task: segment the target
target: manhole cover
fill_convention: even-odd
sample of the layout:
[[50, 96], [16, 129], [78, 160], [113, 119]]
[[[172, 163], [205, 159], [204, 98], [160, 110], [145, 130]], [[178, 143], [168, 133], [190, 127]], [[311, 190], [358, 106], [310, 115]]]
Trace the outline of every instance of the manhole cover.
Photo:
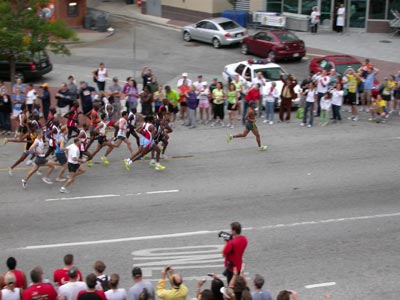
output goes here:
[[388, 40], [381, 40], [378, 42], [383, 43], [392, 43], [392, 41]]
[[189, 43], [184, 45], [186, 46], [184, 47], [199, 47], [200, 45], [201, 44], [193, 43]]

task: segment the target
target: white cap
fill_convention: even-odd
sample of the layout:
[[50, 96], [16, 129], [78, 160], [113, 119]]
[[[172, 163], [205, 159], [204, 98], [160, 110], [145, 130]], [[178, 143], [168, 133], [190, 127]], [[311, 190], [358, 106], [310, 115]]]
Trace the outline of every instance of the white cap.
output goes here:
[[185, 71], [183, 74], [182, 72], [182, 77], [187, 77], [188, 75]]

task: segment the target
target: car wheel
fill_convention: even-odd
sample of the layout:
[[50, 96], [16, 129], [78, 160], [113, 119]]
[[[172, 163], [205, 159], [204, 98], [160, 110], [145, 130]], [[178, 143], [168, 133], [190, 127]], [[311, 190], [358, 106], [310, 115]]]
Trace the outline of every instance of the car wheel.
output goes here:
[[294, 58], [294, 61], [301, 61], [302, 59], [301, 55], [300, 57], [298, 57]]
[[189, 42], [191, 41], [191, 36], [189, 32], [185, 31], [183, 34], [183, 37], [184, 41]]
[[25, 82], [25, 78], [23, 74], [23, 73], [18, 72], [18, 73], [15, 74], [15, 78], [17, 78], [21, 79], [22, 82]]
[[268, 54], [267, 58], [272, 62], [275, 62], [276, 56], [275, 57], [275, 53], [274, 51], [270, 51]]
[[216, 38], [215, 37], [212, 41], [212, 43], [215, 49], [216, 48], [220, 48], [221, 46], [221, 42]]
[[250, 52], [248, 52], [248, 48], [247, 44], [243, 43], [241, 47], [241, 50], [242, 54], [246, 55]]

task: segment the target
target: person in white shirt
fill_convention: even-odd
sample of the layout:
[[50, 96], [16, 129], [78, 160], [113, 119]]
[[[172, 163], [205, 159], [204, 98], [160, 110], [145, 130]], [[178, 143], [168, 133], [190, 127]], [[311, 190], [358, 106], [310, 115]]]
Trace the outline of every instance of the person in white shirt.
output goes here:
[[107, 300], [127, 300], [127, 293], [125, 289], [123, 288], [118, 288], [119, 280], [119, 275], [117, 274], [112, 274], [109, 281], [110, 290], [106, 291], [105, 293]]
[[108, 71], [105, 67], [104, 63], [102, 61], [99, 65], [99, 69], [98, 67], [93, 73], [93, 76], [97, 85], [99, 91], [104, 91], [105, 89], [106, 78], [108, 77]]
[[341, 122], [341, 115], [340, 110], [341, 112], [341, 107], [343, 104], [343, 100], [344, 92], [342, 89], [342, 84], [339, 82], [337, 82], [331, 92], [332, 94], [332, 103], [333, 119], [333, 123], [336, 123], [337, 121]]
[[261, 116], [262, 108], [261, 110], [261, 105], [262, 105], [261, 101], [263, 97], [264, 88], [266, 87], [266, 80], [263, 75], [262, 72], [258, 72], [256, 77], [252, 80], [252, 86], [259, 84], [260, 86], [259, 91], [260, 89], [260, 98], [257, 104], [257, 107], [256, 112], [258, 109], [258, 116]]
[[206, 82], [202, 82], [203, 86], [198, 91], [199, 106], [200, 114], [200, 122], [204, 125], [205, 125], [209, 122], [210, 118], [210, 106], [209, 97], [210, 91], [208, 87], [208, 83]]
[[299, 125], [304, 126], [305, 126], [307, 122], [307, 114], [310, 113], [309, 124], [306, 126], [310, 128], [313, 126], [313, 110], [314, 104], [317, 100], [317, 95], [314, 82], [312, 82], [308, 84], [308, 88], [304, 91], [303, 95], [307, 96], [306, 97], [304, 110], [302, 123]]
[[186, 73], [182, 73], [182, 78], [180, 78], [177, 82], [177, 87], [179, 90], [179, 87], [183, 85], [184, 81], [186, 80], [186, 81], [189, 87], [190, 86], [192, 85], [192, 80], [187, 78], [188, 77], [188, 73], [184, 72]]
[[324, 96], [328, 90], [329, 86], [330, 78], [331, 77], [327, 76], [327, 72], [326, 70], [322, 70], [322, 71], [315, 79], [317, 82], [317, 86], [318, 100], [317, 102], [318, 106], [317, 111], [317, 115], [315, 116], [319, 117], [320, 115], [321, 110], [320, 103], [321, 98], [324, 97]]
[[0, 290], [0, 299], [3, 300], [21, 300], [22, 298], [22, 289], [20, 288], [15, 287], [16, 279], [15, 275], [10, 271], [5, 274], [4, 279], [4, 284], [5, 284], [4, 288]]
[[32, 114], [33, 106], [35, 102], [37, 99], [37, 93], [35, 89], [34, 90], [34, 85], [31, 83], [30, 82], [27, 86], [26, 101], [26, 102], [30, 116]]
[[266, 119], [262, 122], [265, 123], [269, 123], [270, 125], [274, 124], [274, 118], [275, 102], [276, 100], [279, 96], [279, 92], [276, 87], [276, 83], [272, 82], [270, 88], [267, 88], [266, 93], [263, 97], [266, 109]]
[[69, 282], [66, 283], [59, 287], [58, 291], [58, 295], [57, 299], [60, 300], [77, 300], [77, 296], [80, 291], [84, 291], [88, 288], [87, 287], [86, 283], [82, 281], [78, 281], [78, 276], [79, 270], [75, 267], [73, 266], [68, 270]]
[[337, 32], [339, 33], [343, 33], [343, 29], [345, 22], [345, 8], [343, 3], [341, 3], [337, 11], [336, 29]]
[[311, 16], [310, 14], [311, 32], [312, 34], [316, 34], [318, 30], [318, 25], [320, 18], [320, 13], [317, 6], [314, 6], [312, 9]]
[[320, 103], [321, 108], [320, 123], [321, 126], [325, 126], [328, 125], [329, 121], [329, 112], [331, 108], [332, 103], [331, 96], [330, 92], [326, 92], [323, 98], [321, 98]]
[[85, 169], [80, 164], [85, 162], [80, 157], [80, 148], [81, 142], [79, 138], [78, 137], [74, 139], [74, 143], [68, 146], [67, 149], [68, 156], [67, 158], [68, 162], [69, 178], [65, 183], [63, 187], [60, 188], [60, 192], [63, 193], [67, 193], [71, 192], [66, 188], [69, 186], [74, 182], [76, 177], [84, 173]]

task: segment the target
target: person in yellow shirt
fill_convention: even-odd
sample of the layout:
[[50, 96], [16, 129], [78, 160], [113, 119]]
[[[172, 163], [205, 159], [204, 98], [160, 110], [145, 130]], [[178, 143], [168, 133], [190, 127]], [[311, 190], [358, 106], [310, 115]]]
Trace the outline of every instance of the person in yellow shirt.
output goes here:
[[372, 102], [370, 111], [371, 115], [371, 119], [370, 117], [369, 121], [375, 121], [378, 123], [382, 121], [387, 115], [386, 101], [382, 99], [382, 97], [379, 93], [376, 97], [372, 97]]
[[[161, 278], [158, 283], [156, 289], [156, 294], [160, 299], [165, 300], [187, 300], [188, 288], [183, 284], [183, 280], [180, 274], [173, 274], [172, 266], [168, 266], [163, 270], [161, 272]], [[171, 289], [166, 289], [166, 276], [168, 275], [171, 285]]]
[[385, 102], [390, 115], [392, 113], [391, 104], [390, 104], [392, 96], [392, 93], [395, 87], [396, 87], [396, 83], [395, 79], [393, 75], [390, 75], [388, 79], [385, 78], [385, 80], [383, 84], [382, 98]]
[[358, 112], [356, 107], [357, 101], [357, 86], [360, 81], [361, 81], [361, 77], [356, 73], [354, 69], [350, 68], [348, 68], [345, 73], [346, 78], [347, 76], [348, 86], [348, 94], [347, 96], [349, 100], [351, 107], [352, 116], [348, 119], [350, 119], [354, 121], [358, 121]]

